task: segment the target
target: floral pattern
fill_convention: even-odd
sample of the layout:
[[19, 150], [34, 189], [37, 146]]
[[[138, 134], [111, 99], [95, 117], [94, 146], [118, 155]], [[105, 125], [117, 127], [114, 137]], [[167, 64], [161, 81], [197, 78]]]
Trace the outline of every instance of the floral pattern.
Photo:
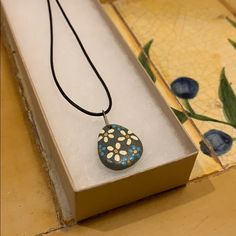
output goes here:
[[120, 159], [120, 155], [127, 155], [127, 151], [123, 150], [120, 150], [121, 146], [121, 144], [120, 143], [116, 143], [115, 146], [116, 147], [110, 146], [108, 146], [107, 149], [109, 152], [107, 155], [107, 158], [110, 158], [114, 156], [115, 161], [119, 162], [121, 158]]
[[106, 144], [110, 138], [114, 138], [113, 132], [114, 134], [114, 129], [109, 129], [106, 133], [105, 130], [101, 130], [100, 134], [98, 138], [98, 142], [99, 141], [103, 139]]
[[114, 170], [121, 170], [127, 168], [131, 166], [139, 160], [143, 152], [143, 147], [141, 142], [137, 136], [132, 132], [126, 128], [115, 124], [105, 126], [99, 134], [98, 141], [98, 151], [99, 157], [103, 164], [107, 167]]
[[141, 148], [134, 145], [132, 145], [130, 149], [128, 151], [131, 155], [131, 160], [134, 160], [136, 158], [140, 158], [141, 154], [140, 156]]
[[118, 141], [125, 141], [126, 139], [126, 144], [129, 145], [132, 143], [132, 139], [137, 141], [138, 139], [139, 138], [135, 135], [129, 130], [126, 132], [124, 130], [120, 130], [120, 132], [122, 136], [118, 137]]

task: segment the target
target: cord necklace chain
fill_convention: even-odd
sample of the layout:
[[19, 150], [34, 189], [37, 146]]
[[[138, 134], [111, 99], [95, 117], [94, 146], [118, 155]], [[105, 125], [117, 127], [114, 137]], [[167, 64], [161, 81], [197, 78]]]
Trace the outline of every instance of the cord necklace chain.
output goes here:
[[53, 20], [51, 7], [50, 0], [47, 0], [49, 16], [50, 28], [50, 64], [53, 77], [55, 83], [57, 87], [61, 94], [66, 100], [68, 102], [74, 107], [84, 113], [91, 116], [103, 116], [109, 112], [111, 110], [112, 106], [112, 99], [108, 88], [106, 84], [99, 73], [89, 56], [84, 47], [83, 44], [75, 30], [66, 14], [58, 0], [55, 0], [60, 10], [68, 25], [76, 39], [84, 55], [97, 77], [101, 83], [103, 87], [106, 92], [109, 102], [108, 108], [106, 110], [99, 112], [92, 112], [87, 110], [76, 103], [67, 95], [61, 86], [57, 78], [54, 66], [54, 54], [53, 49], [54, 47], [53, 42], [54, 38], [53, 27]]

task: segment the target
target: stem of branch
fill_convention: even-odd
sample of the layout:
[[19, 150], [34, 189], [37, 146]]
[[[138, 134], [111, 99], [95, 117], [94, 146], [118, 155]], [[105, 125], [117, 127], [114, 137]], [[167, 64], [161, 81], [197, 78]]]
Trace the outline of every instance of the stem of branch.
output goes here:
[[188, 99], [184, 99], [184, 106], [190, 113], [195, 114], [196, 114], [190, 103]]

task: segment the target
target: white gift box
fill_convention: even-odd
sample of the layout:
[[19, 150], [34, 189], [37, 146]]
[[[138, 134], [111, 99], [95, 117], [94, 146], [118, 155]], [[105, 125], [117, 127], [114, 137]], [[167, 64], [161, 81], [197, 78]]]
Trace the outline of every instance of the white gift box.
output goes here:
[[[61, 0], [61, 4], [82, 41], [93, 62], [109, 87], [113, 100], [113, 106], [108, 115], [110, 122], [129, 128], [137, 134], [143, 143], [144, 151], [140, 160], [134, 165], [124, 170], [116, 171], [106, 168], [98, 158], [97, 149], [97, 135], [105, 125], [102, 117], [94, 117], [86, 115], [77, 110], [64, 100], [56, 87], [51, 74], [49, 52], [50, 48], [49, 21], [47, 2], [39, 0], [2, 0], [2, 6], [4, 14], [3, 26], [12, 57], [17, 66], [18, 74], [23, 90], [23, 96], [27, 101], [29, 113], [38, 133], [43, 153], [48, 165], [50, 176], [54, 184], [57, 197], [65, 220], [73, 219], [81, 220], [116, 207], [126, 204], [159, 192], [186, 184], [192, 169], [197, 154], [197, 150], [167, 104], [121, 37], [103, 12], [98, 2], [91, 0]], [[106, 94], [82, 53], [75, 39], [54, 0], [51, 1], [54, 24], [54, 36], [55, 52], [54, 61], [57, 75], [62, 86], [69, 96], [83, 107], [92, 111], [101, 112], [108, 104]]]

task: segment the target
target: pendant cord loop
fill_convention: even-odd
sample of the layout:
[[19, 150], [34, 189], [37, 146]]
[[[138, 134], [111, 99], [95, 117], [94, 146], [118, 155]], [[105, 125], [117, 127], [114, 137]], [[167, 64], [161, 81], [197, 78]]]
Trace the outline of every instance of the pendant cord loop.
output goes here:
[[[66, 93], [65, 93], [60, 84], [57, 78], [54, 66], [54, 62], [53, 55], [54, 57], [53, 48], [53, 20], [51, 8], [50, 0], [47, 0], [48, 10], [49, 14], [50, 30], [50, 63], [52, 75], [55, 83], [57, 87], [61, 94], [65, 99], [68, 102], [74, 107], [84, 113], [91, 116], [104, 116], [103, 112], [98, 112], [99, 113], [89, 111], [83, 108], [70, 99]], [[108, 114], [112, 107], [112, 99], [108, 88], [98, 71], [90, 58], [83, 45], [83, 44], [67, 16], [60, 3], [59, 0], [55, 0], [61, 12], [67, 23], [78, 43], [84, 55], [97, 77], [101, 83], [106, 92], [109, 102], [108, 108], [104, 111], [105, 114]]]
[[105, 111], [103, 110], [102, 110], [104, 121], [107, 126], [110, 125], [110, 124], [106, 115]]

